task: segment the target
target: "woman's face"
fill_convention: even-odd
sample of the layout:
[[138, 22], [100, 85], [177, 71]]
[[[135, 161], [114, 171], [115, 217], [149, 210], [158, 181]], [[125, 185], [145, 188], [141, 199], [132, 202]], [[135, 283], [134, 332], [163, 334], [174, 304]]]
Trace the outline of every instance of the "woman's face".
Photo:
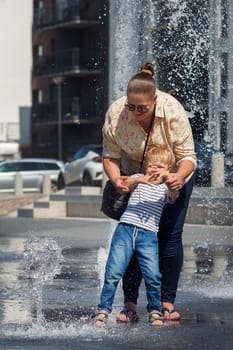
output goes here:
[[152, 99], [148, 94], [138, 93], [129, 93], [127, 97], [127, 102], [125, 106], [134, 116], [139, 122], [145, 119], [150, 118], [154, 110], [155, 100], [156, 102], [156, 97], [155, 95]]

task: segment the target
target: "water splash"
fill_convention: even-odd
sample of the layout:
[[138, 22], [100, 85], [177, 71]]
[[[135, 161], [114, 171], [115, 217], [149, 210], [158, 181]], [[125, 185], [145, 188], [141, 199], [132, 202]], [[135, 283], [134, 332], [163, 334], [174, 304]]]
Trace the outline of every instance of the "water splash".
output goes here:
[[107, 257], [107, 252], [106, 248], [102, 247], [100, 247], [97, 254], [97, 266], [96, 268], [98, 275], [100, 283], [100, 286], [102, 286], [104, 281], [104, 272], [105, 272], [104, 268], [106, 263]]
[[144, 62], [149, 61], [155, 64], [156, 78], [161, 89], [170, 93], [179, 99], [190, 113], [190, 116], [194, 116], [192, 122], [198, 138], [202, 139], [207, 126], [208, 104], [208, 77], [210, 44], [209, 21], [209, 5], [207, 0], [195, 0], [190, 3], [188, 0], [169, 0], [165, 2], [158, 0], [140, 1], [118, 0], [111, 3], [110, 12], [110, 89], [109, 94], [111, 102], [115, 99], [125, 94], [127, 83], [131, 76], [135, 74]]
[[217, 244], [209, 241], [208, 243], [203, 242], [201, 246], [197, 244], [191, 247], [185, 247], [185, 252], [186, 258], [181, 275], [181, 291], [196, 293], [210, 298], [231, 299], [233, 298], [233, 281], [232, 276], [233, 272], [232, 255], [232, 246]]
[[45, 324], [45, 320], [43, 316], [42, 310], [43, 298], [43, 288], [46, 283], [51, 283], [54, 277], [61, 272], [61, 265], [64, 259], [63, 260], [62, 250], [59, 246], [56, 240], [49, 238], [33, 238], [28, 240], [25, 244], [24, 248], [23, 263], [22, 263], [27, 277], [31, 280], [32, 288], [30, 289], [31, 299], [35, 306], [36, 310], [36, 320], [37, 324], [41, 325]]
[[84, 337], [86, 341], [91, 340], [100, 339], [101, 335], [92, 324], [84, 324], [81, 322], [67, 324], [62, 322], [60, 323], [55, 323], [49, 324], [49, 323], [45, 326], [41, 324], [35, 323], [31, 325], [15, 325], [17, 326], [9, 325], [5, 326], [4, 333], [5, 337], [14, 337], [36, 339], [50, 338], [54, 339], [75, 338], [80, 337]]
[[169, 0], [159, 4], [158, 8], [159, 14], [159, 19], [154, 37], [154, 52], [158, 59], [159, 79], [162, 86], [181, 100], [193, 113], [198, 112], [202, 114], [204, 105], [207, 109], [208, 97], [207, 90], [208, 84], [208, 80], [209, 36], [209, 14], [207, 1], [202, 1], [201, 5], [199, 0], [193, 1], [191, 5], [188, 1], [180, 0]]
[[105, 267], [108, 255], [110, 245], [113, 233], [114, 233], [117, 223], [115, 220], [111, 220], [110, 222], [110, 226], [108, 240], [105, 247], [101, 247], [98, 249], [97, 256], [97, 266], [96, 268], [98, 275], [100, 283], [100, 286], [102, 286], [104, 281]]
[[110, 35], [111, 39], [110, 46], [110, 63], [113, 65], [110, 68], [110, 99], [111, 101], [125, 94], [126, 85], [131, 76], [135, 74], [142, 63], [146, 61], [153, 61], [153, 41], [152, 34], [156, 21], [156, 14], [153, 1], [152, 0], [139, 2], [128, 0], [118, 0], [113, 2], [112, 2], [110, 11], [111, 23]]

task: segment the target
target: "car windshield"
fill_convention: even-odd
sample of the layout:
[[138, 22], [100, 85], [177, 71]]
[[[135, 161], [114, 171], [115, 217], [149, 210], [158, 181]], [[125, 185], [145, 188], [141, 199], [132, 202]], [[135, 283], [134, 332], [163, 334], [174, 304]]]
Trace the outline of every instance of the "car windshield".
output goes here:
[[12, 172], [17, 170], [17, 164], [15, 163], [4, 163], [4, 162], [0, 164], [0, 172]]
[[100, 155], [102, 155], [102, 145], [87, 145], [82, 147], [70, 158], [73, 160], [75, 160], [83, 157], [90, 151], [92, 151]]
[[4, 162], [0, 164], [0, 172], [10, 172], [29, 171], [50, 170], [60, 170], [59, 165], [57, 165], [61, 163], [49, 162], [37, 161], [33, 161], [29, 160], [31, 161], [22, 161], [16, 162], [18, 161], [8, 162]]

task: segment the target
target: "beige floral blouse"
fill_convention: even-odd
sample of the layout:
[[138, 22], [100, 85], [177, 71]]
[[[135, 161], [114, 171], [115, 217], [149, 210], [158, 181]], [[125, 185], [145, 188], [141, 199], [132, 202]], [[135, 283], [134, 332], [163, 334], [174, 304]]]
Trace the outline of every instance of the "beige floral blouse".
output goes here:
[[[114, 159], [119, 159], [121, 162], [121, 168], [126, 174], [130, 175], [139, 171], [144, 148], [147, 135], [145, 131], [133, 117], [132, 113], [123, 107], [128, 99], [124, 96], [111, 104], [106, 114], [105, 122], [103, 128], [103, 157], [108, 157]], [[155, 115], [155, 119], [149, 139], [148, 146], [153, 144], [166, 145], [173, 152], [177, 166], [182, 160], [187, 159], [191, 161], [196, 165], [196, 156], [194, 150], [194, 143], [190, 124], [185, 111], [181, 104], [175, 98], [168, 94], [157, 89], [156, 93], [157, 95]]]

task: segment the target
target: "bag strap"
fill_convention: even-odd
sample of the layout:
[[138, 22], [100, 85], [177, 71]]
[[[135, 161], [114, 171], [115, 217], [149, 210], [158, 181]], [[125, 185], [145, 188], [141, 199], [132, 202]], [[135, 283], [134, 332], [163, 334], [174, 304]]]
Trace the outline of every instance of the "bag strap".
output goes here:
[[156, 109], [156, 104], [155, 106], [153, 116], [152, 116], [149, 128], [147, 135], [147, 136], [143, 152], [143, 155], [141, 160], [139, 172], [143, 171], [142, 170], [144, 160], [148, 144], [149, 138], [152, 128], [154, 122]]

